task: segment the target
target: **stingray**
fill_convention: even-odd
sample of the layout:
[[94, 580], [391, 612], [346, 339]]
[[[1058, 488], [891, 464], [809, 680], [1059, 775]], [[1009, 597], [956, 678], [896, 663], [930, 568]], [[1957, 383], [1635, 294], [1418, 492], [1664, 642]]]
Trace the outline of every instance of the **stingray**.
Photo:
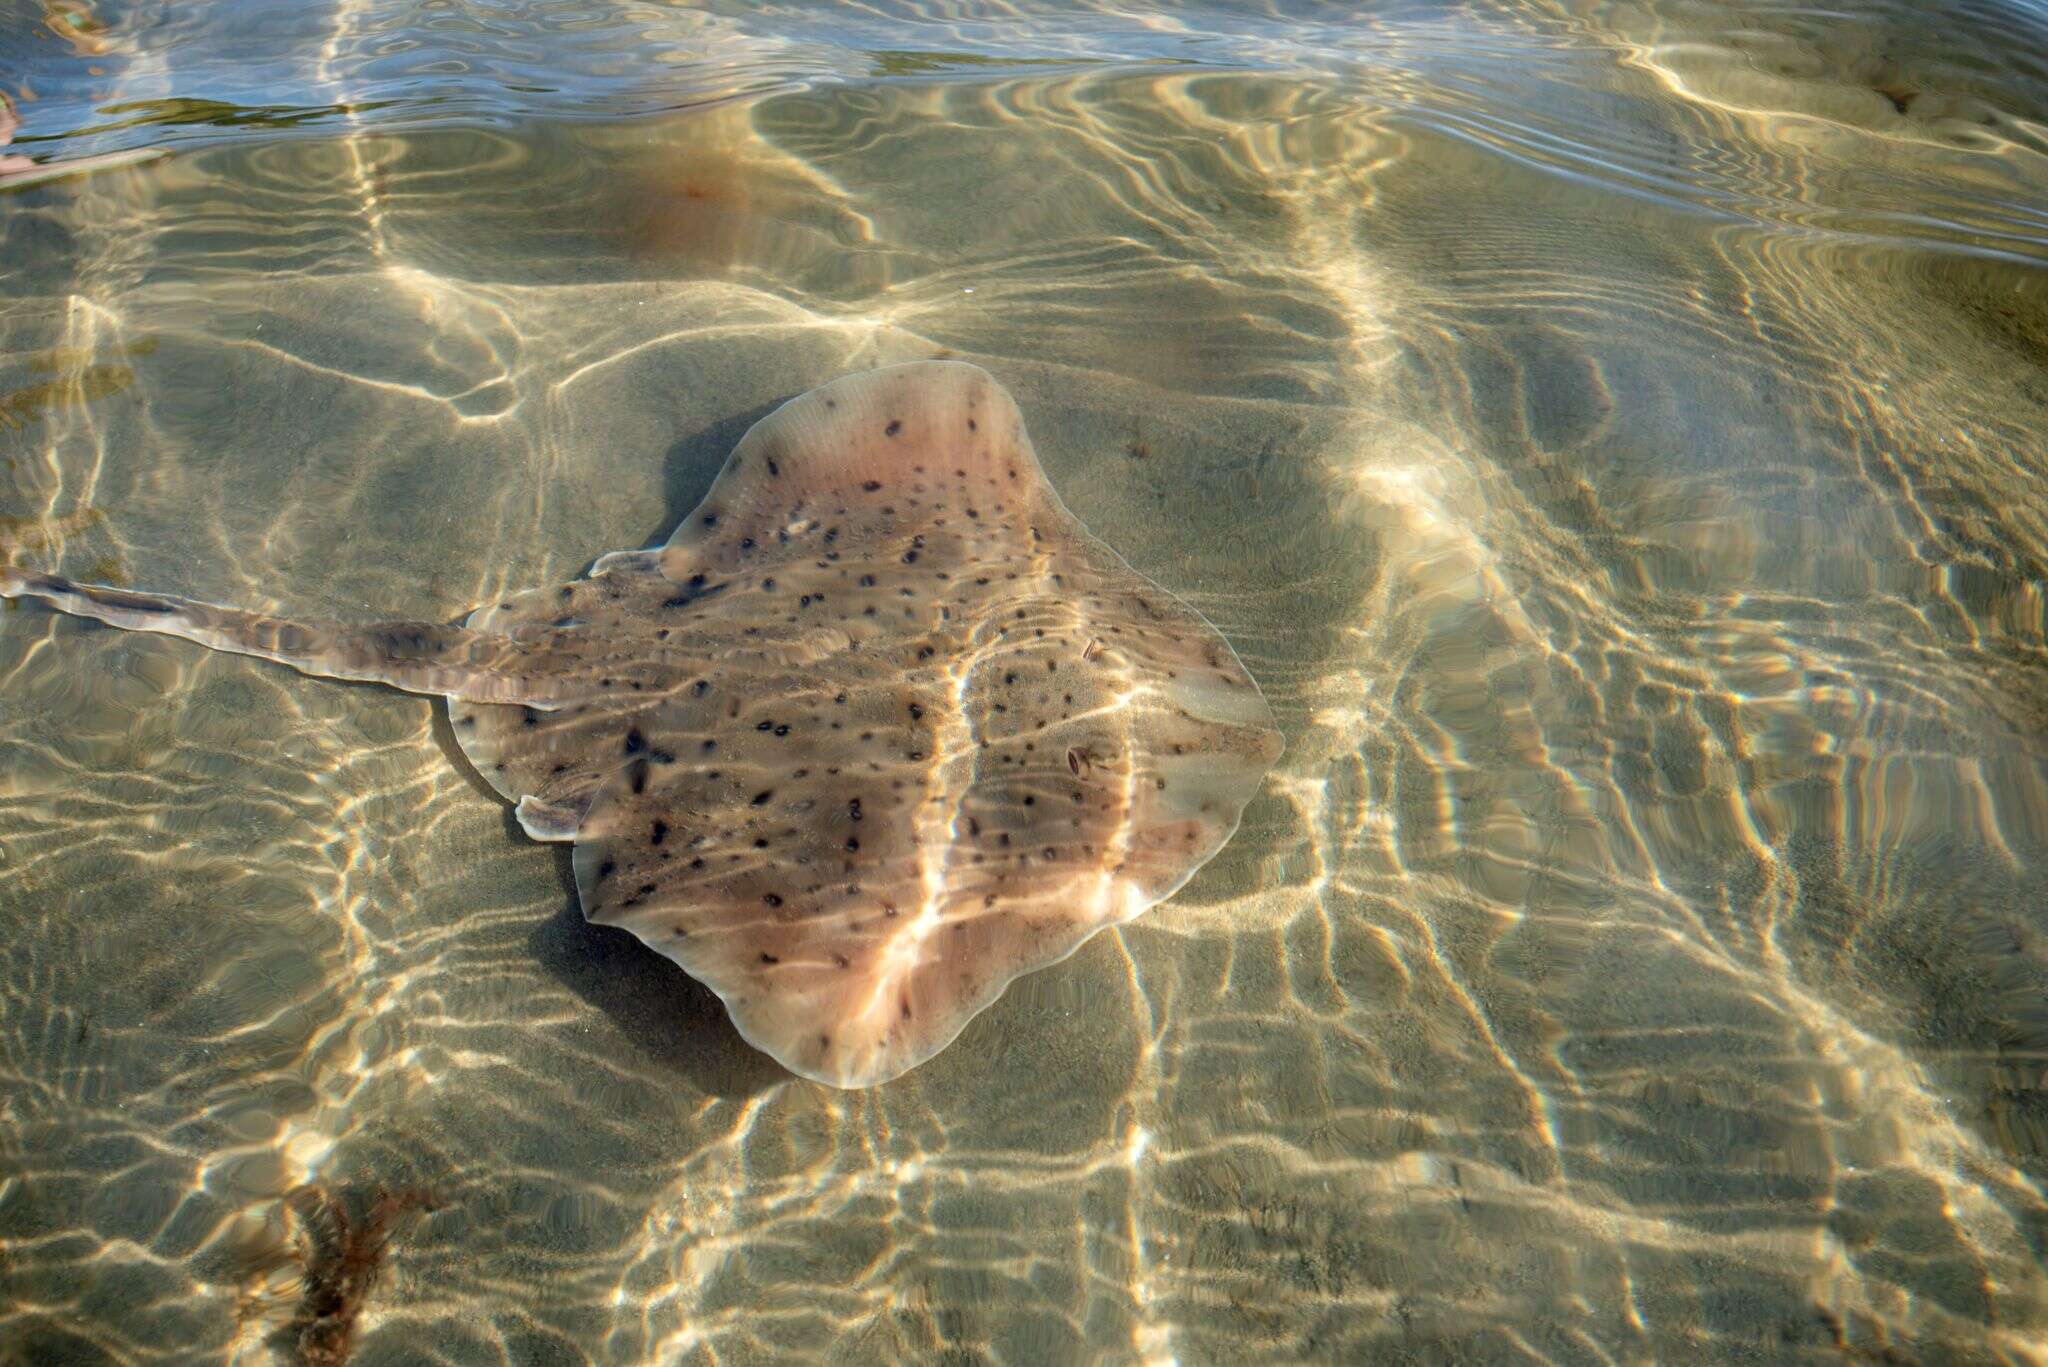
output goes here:
[[1228, 643], [1201, 616], [1098, 542], [1061, 503], [1036, 459], [1014, 399], [984, 370], [961, 362], [918, 362], [847, 376], [788, 401], [744, 435], [698, 506], [662, 547], [602, 555], [584, 578], [480, 605], [460, 624], [293, 619], [0, 568], [0, 595], [37, 597], [64, 612], [282, 663], [307, 673], [445, 696], [459, 746], [535, 840], [573, 842], [574, 883], [587, 920], [627, 930], [718, 994], [742, 1037], [798, 1075], [845, 1088], [883, 1083], [933, 1056], [1018, 976], [1064, 959], [1092, 936], [1169, 897], [1226, 843], [1282, 745], [1266, 700]]

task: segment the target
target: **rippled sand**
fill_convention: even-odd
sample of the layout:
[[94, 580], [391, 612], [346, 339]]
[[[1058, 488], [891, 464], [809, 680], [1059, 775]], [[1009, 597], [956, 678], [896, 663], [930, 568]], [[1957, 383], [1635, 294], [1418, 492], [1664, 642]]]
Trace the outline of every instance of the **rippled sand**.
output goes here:
[[[1018, 395], [1055, 486], [1098, 535], [1217, 623], [1274, 700], [1290, 747], [1232, 845], [1172, 902], [1012, 990], [931, 1064], [864, 1094], [797, 1082], [739, 1041], [711, 996], [624, 935], [582, 925], [562, 852], [522, 840], [426, 703], [19, 609], [0, 628], [0, 1358], [262, 1362], [289, 1346], [293, 1187], [430, 1189], [441, 1205], [404, 1226], [364, 1317], [361, 1361], [1639, 1361], [2042, 1360], [2048, 1336], [2048, 570], [2048, 172], [2037, 21], [1995, 9], [1935, 24], [1903, 9], [1838, 23], [1664, 1], [1345, 18], [1341, 10], [1187, 16], [1021, 12], [896, 34], [872, 79], [792, 83], [806, 11], [691, 17], [700, 108], [663, 117], [394, 132], [364, 114], [0, 196], [0, 549], [69, 574], [304, 614], [445, 617], [667, 533], [745, 427], [776, 401], [849, 369], [946, 353], [984, 364]], [[1000, 70], [919, 55], [1003, 36], [1056, 66]], [[113, 47], [115, 95], [178, 89], [176, 64]], [[376, 78], [347, 9], [332, 16], [335, 90]], [[1149, 62], [1146, 33], [1215, 44], [1216, 67]]]

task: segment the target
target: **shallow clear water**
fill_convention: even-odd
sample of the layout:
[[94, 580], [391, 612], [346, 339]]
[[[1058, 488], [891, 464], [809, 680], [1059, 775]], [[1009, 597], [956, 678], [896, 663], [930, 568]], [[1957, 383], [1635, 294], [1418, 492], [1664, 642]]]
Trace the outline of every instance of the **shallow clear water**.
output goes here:
[[797, 1083], [737, 1039], [713, 998], [623, 935], [582, 925], [560, 849], [528, 843], [455, 752], [439, 707], [20, 608], [0, 620], [0, 1358], [35, 1362], [265, 1360], [290, 1348], [294, 1186], [317, 1182], [360, 1211], [378, 1188], [430, 1187], [441, 1207], [403, 1226], [364, 1314], [359, 1362], [1250, 1361], [2041, 1360], [2048, 1311], [2048, 11], [2028, 1], [1819, 10], [1687, 0], [1511, 6], [20, 3], [0, 11], [0, 82], [20, 115], [0, 196], [0, 551], [75, 576], [312, 615], [444, 618], [667, 533], [747, 424], [780, 399], [850, 369], [948, 352], [984, 364], [1018, 395], [1054, 484], [1093, 531], [1216, 622], [1273, 699], [1290, 746], [1235, 841], [1178, 898], [1013, 989], [931, 1064], [869, 1093]]

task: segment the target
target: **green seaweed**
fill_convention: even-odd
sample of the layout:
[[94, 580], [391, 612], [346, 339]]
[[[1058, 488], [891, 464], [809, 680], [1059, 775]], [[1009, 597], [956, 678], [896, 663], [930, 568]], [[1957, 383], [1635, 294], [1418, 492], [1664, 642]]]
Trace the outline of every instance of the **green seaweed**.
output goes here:
[[100, 525], [105, 521], [105, 513], [97, 507], [88, 506], [63, 515], [0, 515], [0, 565], [15, 565], [21, 552], [50, 552], [60, 547], [67, 538]]
[[66, 376], [26, 386], [0, 397], [0, 428], [17, 429], [41, 418], [53, 409], [80, 406], [119, 393], [133, 383], [134, 371], [126, 366], [102, 365], [89, 367]]

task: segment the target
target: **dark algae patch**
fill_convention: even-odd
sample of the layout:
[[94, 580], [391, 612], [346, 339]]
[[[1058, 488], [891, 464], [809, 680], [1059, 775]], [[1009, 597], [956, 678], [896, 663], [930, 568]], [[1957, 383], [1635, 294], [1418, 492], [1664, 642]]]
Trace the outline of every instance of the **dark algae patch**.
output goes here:
[[410, 1214], [440, 1209], [441, 1201], [424, 1188], [380, 1189], [361, 1219], [350, 1216], [347, 1195], [337, 1196], [318, 1186], [298, 1187], [287, 1199], [301, 1220], [300, 1255], [304, 1263], [302, 1299], [290, 1329], [295, 1362], [302, 1367], [334, 1367], [347, 1361], [353, 1351], [357, 1322], [380, 1273], [392, 1239]]

